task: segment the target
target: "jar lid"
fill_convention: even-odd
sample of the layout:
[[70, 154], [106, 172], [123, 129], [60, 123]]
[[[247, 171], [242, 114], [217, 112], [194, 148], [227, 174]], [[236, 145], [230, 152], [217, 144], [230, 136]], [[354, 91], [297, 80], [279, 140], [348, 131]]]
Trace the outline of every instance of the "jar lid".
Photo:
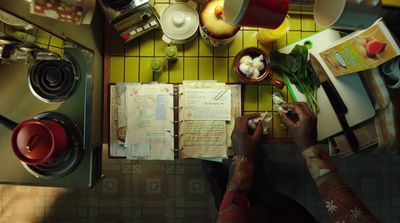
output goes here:
[[162, 62], [158, 59], [153, 59], [151, 65], [152, 69], [154, 70], [158, 70], [162, 68]]
[[195, 9], [190, 6], [186, 3], [178, 2], [179, 3], [174, 3], [167, 7], [163, 13], [161, 19], [161, 23], [162, 29], [165, 35], [170, 38], [176, 40], [184, 40], [189, 38], [197, 31], [199, 24], [198, 14]]
[[177, 47], [175, 46], [169, 46], [171, 47], [166, 47], [165, 50], [165, 54], [169, 57], [175, 57], [177, 53]]
[[42, 123], [38, 121], [34, 120], [29, 120], [19, 124], [14, 130], [12, 140], [13, 147], [16, 154], [21, 160], [25, 162], [33, 162], [47, 158], [50, 154], [53, 149], [54, 145], [53, 136], [49, 128]]

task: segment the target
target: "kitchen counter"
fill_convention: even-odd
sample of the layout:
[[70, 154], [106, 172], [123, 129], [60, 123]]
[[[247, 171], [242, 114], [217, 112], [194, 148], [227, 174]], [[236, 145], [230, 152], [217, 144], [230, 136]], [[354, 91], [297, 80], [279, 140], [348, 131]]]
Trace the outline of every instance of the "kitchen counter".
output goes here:
[[[285, 36], [277, 41], [266, 46], [260, 44], [257, 40], [256, 36], [257, 32], [257, 28], [244, 27], [240, 30], [233, 42], [229, 45], [221, 47], [212, 47], [206, 44], [199, 35], [194, 40], [187, 44], [178, 46], [178, 61], [169, 63], [162, 74], [153, 74], [150, 64], [152, 59], [164, 57], [164, 48], [168, 45], [161, 40], [162, 34], [161, 30], [148, 33], [135, 40], [128, 46], [124, 46], [120, 38], [110, 25], [107, 26], [105, 41], [105, 67], [104, 86], [105, 92], [104, 97], [105, 105], [107, 105], [107, 93], [108, 83], [129, 82], [149, 82], [154, 81], [166, 83], [180, 83], [184, 80], [218, 80], [219, 82], [234, 83], [239, 83], [233, 71], [232, 64], [235, 55], [243, 48], [253, 46], [261, 48], [268, 52], [274, 49], [280, 48], [316, 33], [319, 29], [317, 28], [312, 16], [291, 15], [292, 27], [291, 31]], [[256, 85], [243, 85], [244, 95], [244, 114], [268, 111], [272, 113], [274, 117], [270, 127], [271, 131], [269, 135], [269, 143], [286, 143], [290, 141], [289, 136], [287, 131], [281, 127], [280, 119], [277, 112], [273, 110], [272, 96], [273, 92], [278, 90], [272, 87], [268, 80]], [[155, 6], [160, 13], [168, 5], [168, 1], [160, 0], [156, 0]], [[286, 86], [281, 92], [284, 96], [286, 101], [291, 101]], [[106, 140], [106, 131], [104, 131], [104, 140]], [[103, 120], [107, 120], [106, 115]]]

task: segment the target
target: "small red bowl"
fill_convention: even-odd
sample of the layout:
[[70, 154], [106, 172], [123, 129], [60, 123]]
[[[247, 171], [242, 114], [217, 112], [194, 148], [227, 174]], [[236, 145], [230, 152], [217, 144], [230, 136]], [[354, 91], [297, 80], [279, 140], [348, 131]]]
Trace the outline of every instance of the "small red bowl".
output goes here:
[[[262, 50], [258, 48], [254, 47], [250, 47], [242, 50], [236, 55], [233, 64], [233, 68], [237, 78], [243, 83], [250, 84], [254, 84], [259, 83], [268, 78], [271, 80], [271, 84], [279, 89], [283, 89], [285, 85], [284, 82], [278, 79], [274, 78], [271, 71], [272, 67], [269, 56]], [[253, 58], [260, 57], [258, 56], [263, 55], [265, 68], [259, 72], [261, 75], [256, 79], [250, 78], [252, 77], [247, 77], [244, 73], [240, 71], [239, 66], [240, 66], [239, 62], [242, 57], [247, 55]]]

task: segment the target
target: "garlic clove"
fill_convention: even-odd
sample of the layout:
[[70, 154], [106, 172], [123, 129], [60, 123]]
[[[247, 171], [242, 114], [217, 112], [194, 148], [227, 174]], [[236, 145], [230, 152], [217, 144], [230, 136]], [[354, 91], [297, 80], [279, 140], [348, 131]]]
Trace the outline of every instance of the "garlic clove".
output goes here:
[[251, 77], [253, 79], [258, 79], [260, 75], [260, 71], [256, 69], [254, 69], [252, 74]]
[[247, 55], [242, 57], [241, 57], [239, 61], [239, 64], [250, 62], [251, 62], [254, 60], [250, 57], [252, 56]]
[[255, 58], [252, 60], [254, 68], [260, 71], [264, 69], [265, 67], [264, 62], [263, 64], [264, 58], [261, 54], [260, 56]]
[[253, 61], [253, 65], [254, 69], [256, 69], [260, 71], [262, 71], [265, 67], [264, 63], [259, 61]]
[[280, 104], [285, 103], [285, 100], [284, 102], [283, 97], [280, 92], [274, 92], [272, 96], [273, 102], [275, 104]]
[[274, 106], [274, 110], [278, 111], [280, 113], [288, 113], [289, 111], [285, 109], [281, 106], [279, 104], [275, 104]]
[[247, 76], [249, 77], [250, 76], [254, 73], [254, 69], [253, 66], [247, 63], [243, 63], [239, 65], [239, 70]]

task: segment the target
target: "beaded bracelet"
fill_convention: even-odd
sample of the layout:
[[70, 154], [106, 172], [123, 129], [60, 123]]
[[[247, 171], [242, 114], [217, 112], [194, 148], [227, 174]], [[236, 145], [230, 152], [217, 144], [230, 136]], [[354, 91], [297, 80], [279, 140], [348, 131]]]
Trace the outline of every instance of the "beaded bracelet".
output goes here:
[[243, 155], [236, 155], [233, 157], [233, 161], [244, 160], [245, 161], [249, 161], [253, 162], [253, 159]]

